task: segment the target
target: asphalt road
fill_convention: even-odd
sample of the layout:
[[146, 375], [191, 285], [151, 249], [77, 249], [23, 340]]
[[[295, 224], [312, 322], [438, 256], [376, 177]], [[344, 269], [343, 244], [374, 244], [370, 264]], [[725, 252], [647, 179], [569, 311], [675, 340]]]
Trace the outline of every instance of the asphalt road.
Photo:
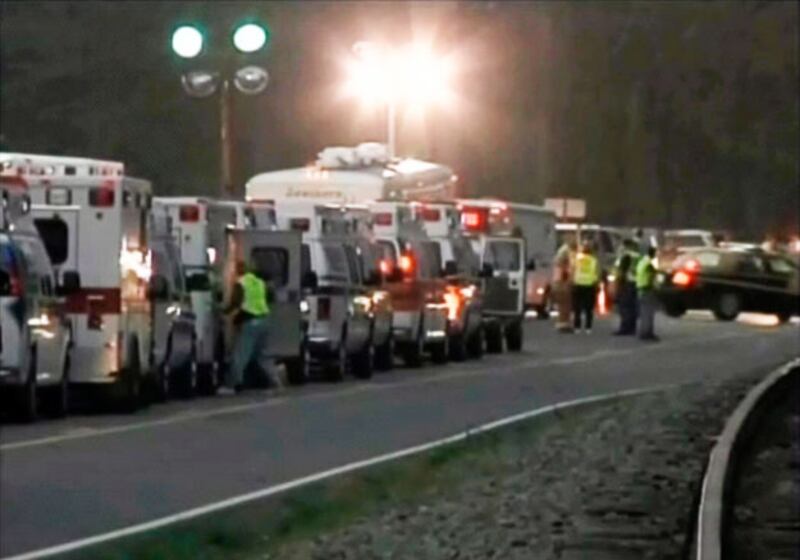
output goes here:
[[486, 422], [542, 406], [593, 395], [765, 371], [800, 354], [800, 331], [796, 324], [782, 327], [766, 326], [762, 317], [750, 317], [736, 323], [719, 323], [701, 314], [675, 321], [659, 317], [661, 344], [641, 343], [635, 339], [610, 337], [611, 321], [601, 321], [592, 335], [558, 335], [549, 322], [529, 321], [524, 353], [485, 357], [482, 361], [381, 374], [370, 381], [312, 385], [276, 396], [263, 392], [155, 406], [134, 416], [82, 416], [30, 425], [5, 425], [0, 428], [0, 558], [85, 538], [205, 505], [338, 466], [440, 438]]

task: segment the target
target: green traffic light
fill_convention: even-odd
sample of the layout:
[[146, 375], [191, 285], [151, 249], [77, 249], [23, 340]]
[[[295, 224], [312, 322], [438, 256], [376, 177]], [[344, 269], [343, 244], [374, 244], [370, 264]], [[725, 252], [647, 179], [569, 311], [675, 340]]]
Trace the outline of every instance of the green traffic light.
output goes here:
[[188, 59], [194, 58], [202, 52], [204, 44], [204, 37], [200, 30], [196, 27], [189, 25], [182, 25], [173, 32], [171, 43], [172, 49], [178, 56]]
[[263, 48], [267, 43], [269, 36], [267, 28], [261, 25], [254, 23], [247, 23], [237, 27], [234, 32], [233, 37], [233, 43], [236, 49], [243, 53], [253, 53]]

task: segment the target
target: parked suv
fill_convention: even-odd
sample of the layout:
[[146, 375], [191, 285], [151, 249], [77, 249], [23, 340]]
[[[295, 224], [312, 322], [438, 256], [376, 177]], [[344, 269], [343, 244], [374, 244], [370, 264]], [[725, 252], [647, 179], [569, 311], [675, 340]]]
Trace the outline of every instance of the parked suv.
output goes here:
[[0, 213], [4, 215], [0, 220], [0, 397], [25, 420], [32, 421], [38, 417], [40, 401], [46, 412], [54, 416], [63, 416], [68, 412], [70, 404], [69, 393], [70, 360], [72, 347], [72, 332], [60, 293], [76, 288], [77, 277], [74, 273], [65, 275], [65, 286], [58, 286], [48, 254], [27, 213], [31, 204], [25, 195], [3, 189]]

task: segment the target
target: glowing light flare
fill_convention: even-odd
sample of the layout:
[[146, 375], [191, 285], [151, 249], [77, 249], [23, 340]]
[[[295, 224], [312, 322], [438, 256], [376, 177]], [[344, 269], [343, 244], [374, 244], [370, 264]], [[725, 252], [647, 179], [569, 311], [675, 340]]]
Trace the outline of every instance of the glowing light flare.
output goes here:
[[599, 315], [605, 315], [609, 313], [608, 306], [608, 300], [606, 290], [604, 285], [601, 282], [597, 297], [597, 309]]
[[684, 269], [687, 271], [695, 272], [699, 270], [700, 269], [700, 265], [698, 261], [693, 259], [689, 259], [684, 265]]
[[466, 299], [472, 299], [476, 294], [477, 289], [475, 285], [468, 285], [470, 286], [465, 286], [460, 289], [460, 294]]
[[185, 25], [176, 29], [172, 35], [171, 44], [173, 51], [180, 57], [189, 59], [197, 56], [202, 52], [204, 40], [203, 35], [196, 27]]
[[409, 275], [413, 272], [414, 268], [414, 261], [413, 257], [409, 254], [405, 254], [400, 257], [399, 262], [399, 268], [405, 275]]
[[684, 287], [689, 286], [692, 282], [692, 277], [687, 271], [680, 270], [673, 275], [672, 282], [674, 285]]
[[353, 297], [353, 304], [362, 308], [367, 313], [371, 312], [373, 304], [372, 298], [365, 296], [359, 296], [361, 295]]
[[133, 273], [138, 279], [145, 282], [149, 281], [152, 275], [152, 256], [149, 250], [145, 252], [134, 249], [129, 249], [127, 245], [127, 239], [123, 239], [122, 250], [121, 248], [119, 261], [123, 274]]
[[240, 26], [236, 29], [233, 35], [233, 43], [236, 49], [244, 53], [250, 53], [258, 51], [266, 45], [268, 38], [267, 30], [263, 27], [254, 23], [249, 23]]
[[380, 271], [382, 275], [386, 276], [392, 273], [394, 267], [392, 261], [388, 259], [382, 259], [379, 264]]
[[454, 290], [447, 290], [444, 295], [444, 301], [447, 308], [447, 316], [449, 321], [456, 321], [458, 318], [462, 300], [458, 292]]

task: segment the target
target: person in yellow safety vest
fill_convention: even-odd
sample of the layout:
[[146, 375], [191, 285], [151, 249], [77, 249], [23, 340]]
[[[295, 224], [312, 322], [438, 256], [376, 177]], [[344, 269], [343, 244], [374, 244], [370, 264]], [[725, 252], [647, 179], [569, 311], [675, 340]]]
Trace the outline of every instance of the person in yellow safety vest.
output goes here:
[[640, 315], [639, 326], [639, 336], [640, 340], [655, 341], [659, 340], [654, 331], [654, 322], [657, 303], [657, 298], [655, 290], [656, 269], [653, 260], [656, 254], [656, 248], [650, 247], [646, 255], [642, 256], [639, 260], [636, 267], [636, 286], [638, 295]]
[[[252, 270], [246, 268], [240, 261], [237, 265], [237, 281], [232, 293], [231, 300], [225, 311], [229, 314], [233, 314], [234, 324], [238, 329], [235, 342], [231, 367], [226, 378], [225, 387], [220, 388], [219, 394], [233, 394], [242, 390], [245, 371], [252, 362], [260, 361], [260, 356], [264, 354], [268, 343], [269, 316], [270, 312], [269, 299], [269, 289], [267, 283]], [[264, 373], [271, 376], [269, 364], [259, 363]], [[277, 382], [273, 376], [272, 382]]]
[[571, 323], [573, 306], [571, 286], [576, 244], [573, 238], [564, 243], [559, 249], [556, 255], [554, 270], [553, 286], [556, 306], [558, 314], [556, 324], [556, 329], [562, 333], [569, 333], [573, 332]]
[[574, 268], [572, 292], [574, 307], [574, 330], [584, 332], [591, 333], [594, 316], [594, 310], [600, 278], [600, 272], [598, 260], [593, 253], [591, 243], [585, 241], [580, 252], [576, 255]]
[[620, 324], [614, 335], [635, 335], [638, 315], [638, 309], [636, 279], [636, 269], [640, 256], [637, 243], [632, 239], [625, 239], [624, 244], [624, 252], [617, 260], [615, 265], [616, 287], [616, 302], [620, 317]]

